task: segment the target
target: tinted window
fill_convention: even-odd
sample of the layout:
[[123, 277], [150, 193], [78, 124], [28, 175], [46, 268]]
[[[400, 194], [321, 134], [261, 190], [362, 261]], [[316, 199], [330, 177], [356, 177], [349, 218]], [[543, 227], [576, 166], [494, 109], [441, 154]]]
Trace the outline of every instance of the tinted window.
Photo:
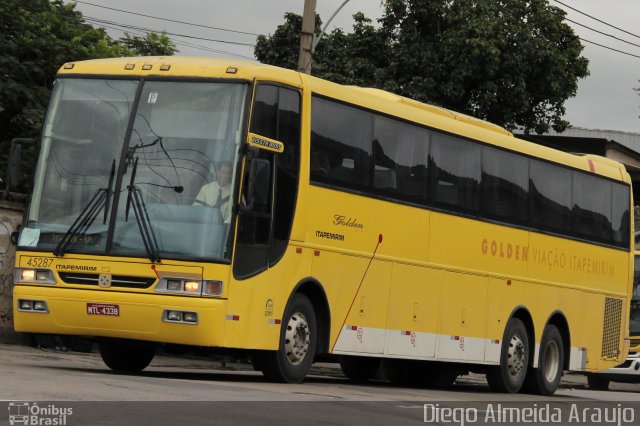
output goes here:
[[489, 217], [498, 219], [517, 224], [526, 224], [528, 207], [527, 199], [528, 195], [529, 163], [527, 158], [493, 148], [483, 147], [482, 161], [483, 165], [483, 176], [482, 180], [483, 194], [483, 212]]
[[374, 147], [375, 165], [373, 178], [375, 187], [379, 192], [396, 194], [402, 198], [418, 200], [425, 200], [427, 192], [427, 181], [426, 168], [428, 153], [429, 131], [417, 126], [380, 116], [376, 116], [374, 122]]
[[311, 169], [311, 179], [315, 181], [333, 183], [341, 186], [361, 188], [369, 186], [370, 176], [373, 117], [371, 113], [320, 98], [314, 97], [312, 101]]
[[583, 238], [608, 243], [612, 243], [611, 211], [612, 201], [611, 182], [588, 174], [573, 171], [573, 230], [576, 235]]
[[630, 219], [630, 210], [629, 212], [630, 198], [629, 187], [618, 183], [612, 183], [612, 212], [613, 240], [614, 244], [625, 248], [629, 248]]
[[251, 124], [251, 132], [277, 140], [278, 106], [277, 108], [278, 98], [278, 87], [270, 85], [258, 85], [255, 92]]
[[545, 230], [571, 235], [572, 189], [572, 172], [567, 169], [539, 161], [531, 160], [530, 165], [531, 222], [534, 227]]
[[[258, 150], [258, 158], [268, 161], [271, 165], [271, 172], [268, 178], [259, 181], [270, 189], [268, 199], [254, 205], [252, 210], [242, 209], [239, 214], [237, 243], [234, 267], [234, 275], [241, 278], [250, 276], [261, 271], [274, 264], [281, 258], [287, 246], [294, 215], [299, 173], [300, 131], [300, 97], [297, 91], [272, 85], [262, 84], [257, 86], [254, 98], [250, 131], [283, 142], [285, 152], [277, 154], [264, 150]], [[247, 190], [248, 173], [245, 172], [243, 189]], [[242, 198], [249, 199], [246, 193]]]
[[276, 156], [276, 180], [275, 203], [275, 213], [273, 229], [273, 240], [270, 252], [270, 265], [274, 264], [283, 255], [287, 245], [294, 215], [299, 173], [300, 119], [300, 97], [298, 92], [280, 87], [278, 106], [278, 140], [284, 143], [285, 148], [284, 152]]
[[431, 186], [430, 190], [431, 200], [436, 204], [464, 211], [477, 211], [479, 207], [479, 200], [480, 196], [479, 185], [481, 177], [481, 145], [446, 135], [434, 133], [432, 137], [429, 160]]

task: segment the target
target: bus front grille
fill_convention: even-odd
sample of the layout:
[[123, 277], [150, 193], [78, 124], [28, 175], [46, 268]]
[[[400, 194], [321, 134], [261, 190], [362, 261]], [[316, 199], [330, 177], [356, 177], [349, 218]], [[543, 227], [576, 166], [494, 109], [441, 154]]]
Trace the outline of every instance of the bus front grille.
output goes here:
[[[110, 287], [129, 288], [145, 289], [150, 287], [156, 280], [155, 278], [130, 276], [112, 275], [110, 283]], [[96, 288], [99, 284], [100, 274], [71, 273], [67, 272], [60, 272], [59, 276], [65, 283], [70, 284], [96, 286]]]

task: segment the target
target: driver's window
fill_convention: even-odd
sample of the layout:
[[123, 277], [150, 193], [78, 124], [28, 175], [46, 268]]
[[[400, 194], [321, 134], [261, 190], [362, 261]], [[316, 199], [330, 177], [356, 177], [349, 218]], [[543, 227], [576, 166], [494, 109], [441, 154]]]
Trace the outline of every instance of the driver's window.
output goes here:
[[[275, 154], [266, 150], [258, 150], [256, 156], [257, 160], [266, 160], [270, 165], [270, 174], [267, 179], [261, 178], [259, 184], [268, 186], [268, 196], [259, 202], [253, 198], [252, 208], [240, 209], [239, 218], [234, 273], [236, 277], [241, 278], [253, 275], [276, 263], [282, 256], [287, 246], [294, 215], [299, 173], [300, 117], [300, 95], [297, 90], [270, 84], [261, 84], [256, 87], [250, 128], [250, 132], [262, 136], [282, 142], [284, 146], [284, 152]], [[248, 177], [249, 161], [246, 160], [243, 190], [248, 191]], [[247, 201], [251, 196], [245, 193], [242, 197]]]

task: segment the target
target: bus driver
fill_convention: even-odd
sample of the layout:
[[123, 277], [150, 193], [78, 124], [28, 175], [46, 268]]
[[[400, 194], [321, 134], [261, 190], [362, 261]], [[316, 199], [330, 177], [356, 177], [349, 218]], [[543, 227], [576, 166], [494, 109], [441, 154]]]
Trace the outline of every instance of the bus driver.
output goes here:
[[231, 184], [232, 166], [230, 162], [226, 161], [220, 163], [217, 169], [216, 180], [205, 185], [201, 188], [192, 205], [202, 205], [220, 209], [221, 216], [224, 223], [229, 223], [231, 216]]

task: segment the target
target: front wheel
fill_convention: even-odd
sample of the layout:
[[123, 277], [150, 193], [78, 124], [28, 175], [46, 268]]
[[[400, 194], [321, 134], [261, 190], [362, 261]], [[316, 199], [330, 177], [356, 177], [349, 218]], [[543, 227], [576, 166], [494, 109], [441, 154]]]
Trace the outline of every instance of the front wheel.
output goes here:
[[489, 386], [493, 391], [507, 393], [515, 393], [519, 391], [523, 385], [526, 376], [529, 360], [530, 352], [527, 329], [519, 318], [513, 318], [509, 322], [505, 331], [501, 351], [500, 364], [487, 370], [486, 376]]
[[128, 340], [102, 340], [99, 345], [100, 354], [105, 364], [114, 371], [131, 373], [143, 371], [151, 362], [154, 357], [156, 350], [156, 345], [148, 342]]
[[562, 338], [558, 329], [553, 325], [548, 325], [544, 330], [540, 346], [538, 368], [532, 369], [528, 372], [524, 385], [525, 392], [530, 393], [548, 396], [554, 394], [562, 376], [564, 360], [564, 348]]
[[295, 294], [286, 310], [280, 335], [280, 342], [278, 351], [263, 351], [256, 354], [255, 364], [268, 379], [279, 382], [296, 383], [303, 381], [310, 369], [313, 363], [316, 352], [318, 331], [315, 312], [309, 298], [302, 294]]

